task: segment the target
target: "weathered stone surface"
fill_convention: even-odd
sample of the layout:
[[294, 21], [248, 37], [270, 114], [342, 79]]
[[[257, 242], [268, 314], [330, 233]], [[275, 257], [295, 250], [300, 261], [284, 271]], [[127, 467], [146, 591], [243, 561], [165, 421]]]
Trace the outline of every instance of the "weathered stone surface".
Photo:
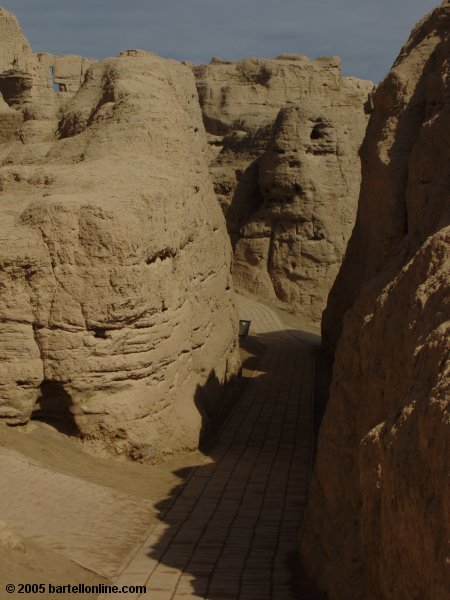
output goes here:
[[320, 433], [318, 454], [301, 543], [303, 559], [307, 569], [331, 599], [363, 598], [371, 600], [407, 598], [446, 599], [450, 588], [449, 555], [450, 522], [449, 455], [450, 426], [449, 405], [450, 254], [449, 147], [450, 118], [448, 65], [450, 58], [450, 5], [446, 1], [418, 24], [386, 79], [379, 86], [374, 96], [374, 109], [363, 148], [363, 181], [356, 226], [339, 276], [330, 297], [324, 327], [329, 344], [337, 344], [330, 401]]
[[57, 85], [59, 89], [59, 93], [63, 94], [66, 92], [73, 93], [78, 91], [83, 81], [89, 67], [96, 61], [92, 59], [83, 58], [77, 55], [63, 55], [53, 56], [48, 54], [44, 55], [39, 55], [40, 61], [45, 61], [52, 71], [53, 79], [53, 83]]
[[271, 60], [256, 58], [250, 58], [235, 62], [222, 62], [217, 60], [208, 65], [194, 67], [203, 115], [207, 131], [212, 134], [223, 135], [237, 130], [254, 132], [263, 127], [273, 123], [281, 107], [290, 102], [299, 102], [313, 95], [322, 95], [326, 87], [329, 93], [338, 92], [341, 84], [340, 58], [336, 57], [326, 57], [313, 60], [297, 55], [292, 61], [292, 57]]
[[0, 6], [0, 37], [1, 41], [0, 48], [0, 71], [4, 71], [12, 68], [18, 65], [19, 61], [26, 57], [32, 56], [32, 51], [28, 41], [22, 32], [15, 16]]
[[[0, 7], [0, 113], [4, 112], [2, 99], [11, 107], [21, 113], [25, 122], [16, 137], [29, 141], [33, 137], [40, 138], [45, 128], [49, 137], [55, 127], [59, 109], [78, 91], [88, 69], [95, 61], [73, 55], [54, 56], [48, 53], [33, 53], [29, 44], [22, 32], [15, 16], [4, 9]], [[54, 93], [53, 84], [57, 85], [58, 93]], [[0, 135], [4, 140], [4, 136], [0, 131]]]
[[330, 288], [338, 271], [354, 223], [360, 180], [359, 146], [362, 141], [367, 123], [367, 99], [373, 86], [370, 82], [341, 77], [340, 62], [335, 56], [312, 61], [301, 55], [285, 55], [274, 60], [248, 59], [233, 63], [223, 63], [217, 59], [209, 65], [195, 68], [199, 96], [210, 145], [210, 169], [218, 198], [226, 216], [228, 229], [235, 249], [233, 273], [236, 283], [268, 298], [278, 298], [287, 303], [309, 323], [318, 323]]
[[[196, 447], [205, 411], [196, 405], [198, 388], [206, 383], [214, 368], [218, 382], [225, 383], [238, 367], [236, 348], [236, 314], [232, 299], [230, 267], [231, 253], [223, 216], [214, 195], [203, 154], [205, 143], [193, 75], [187, 67], [143, 52], [95, 63], [88, 71], [80, 91], [67, 103], [50, 137], [39, 129], [42, 119], [31, 119], [37, 126], [32, 136], [0, 145], [1, 300], [0, 313], [0, 415], [10, 423], [24, 423], [33, 413], [48, 419], [71, 421], [84, 438], [139, 459], [154, 460], [175, 449]], [[15, 109], [23, 115], [25, 101]]]
[[[62, 56], [58, 56], [54, 58], [53, 65], [54, 83], [59, 85], [61, 91], [78, 91], [82, 81], [82, 60], [80, 56], [72, 55], [66, 55]], [[63, 86], [63, 90], [61, 90], [61, 86]]]
[[14, 15], [0, 8], [0, 26], [1, 30], [0, 47], [0, 112], [1, 116], [0, 131], [0, 138], [2, 142], [15, 139], [26, 144], [34, 139], [52, 138], [53, 132], [56, 127], [61, 100], [52, 89], [48, 56], [46, 61], [40, 59], [44, 55], [33, 54], [29, 45], [20, 28]]

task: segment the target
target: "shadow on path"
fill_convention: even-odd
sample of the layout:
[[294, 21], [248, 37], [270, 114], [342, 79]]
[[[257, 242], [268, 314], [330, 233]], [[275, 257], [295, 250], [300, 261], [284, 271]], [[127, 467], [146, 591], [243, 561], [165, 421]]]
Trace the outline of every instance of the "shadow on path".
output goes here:
[[[146, 582], [153, 600], [181, 598], [207, 598], [211, 600], [290, 600], [300, 596], [303, 600], [319, 598], [312, 589], [308, 590], [297, 563], [298, 536], [305, 506], [314, 447], [313, 432], [314, 348], [299, 341], [299, 331], [280, 331], [249, 338], [244, 345], [248, 354], [243, 366], [243, 388], [232, 412], [212, 444], [210, 437], [206, 446], [210, 462], [195, 468], [186, 481], [173, 489], [169, 497], [157, 505], [159, 521], [144, 547], [154, 569]], [[209, 414], [205, 404], [205, 390], [198, 388], [195, 402], [203, 416]], [[220, 384], [212, 373], [207, 385], [209, 390], [219, 391]], [[204, 431], [211, 431], [210, 425], [205, 424]], [[133, 573], [133, 560], [127, 570]], [[300, 584], [301, 596], [294, 589]]]

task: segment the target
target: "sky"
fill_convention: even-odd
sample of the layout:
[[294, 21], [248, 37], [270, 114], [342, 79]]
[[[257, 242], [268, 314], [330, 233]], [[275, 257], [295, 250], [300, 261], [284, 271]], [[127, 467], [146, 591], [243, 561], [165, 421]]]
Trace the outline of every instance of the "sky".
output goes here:
[[116, 55], [122, 50], [135, 48], [152, 51], [163, 56], [198, 63], [208, 62], [213, 56], [230, 60], [253, 56], [270, 58], [283, 53], [301, 53], [313, 58], [326, 55], [338, 55], [342, 58], [344, 74], [365, 78], [377, 82], [386, 75], [415, 23], [431, 9], [440, 4], [440, 0], [0, 0], [0, 5], [15, 13], [34, 51], [41, 52], [79, 54], [86, 57], [99, 58]]

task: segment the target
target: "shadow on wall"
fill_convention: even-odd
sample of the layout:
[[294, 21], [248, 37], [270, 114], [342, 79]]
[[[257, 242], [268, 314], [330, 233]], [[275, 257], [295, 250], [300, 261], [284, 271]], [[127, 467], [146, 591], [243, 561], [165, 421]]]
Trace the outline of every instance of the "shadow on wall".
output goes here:
[[[228, 399], [228, 407], [235, 403], [235, 409], [224, 423], [224, 413], [213, 415], [213, 399], [228, 394], [212, 372], [205, 386], [197, 389], [195, 403], [204, 420], [201, 449], [212, 461], [194, 468], [188, 475], [184, 469], [174, 473], [184, 481], [172, 489], [170, 495], [156, 506], [159, 522], [151, 538], [149, 557], [159, 562], [148, 583], [150, 590], [166, 591], [168, 597], [176, 584], [178, 593], [213, 600], [233, 599], [254, 600], [300, 598], [304, 600], [319, 600], [323, 598], [306, 579], [299, 564], [297, 549], [311, 466], [314, 443], [303, 436], [308, 412], [304, 397], [295, 385], [298, 381], [302, 390], [306, 373], [296, 372], [311, 348], [297, 340], [298, 332], [283, 331], [249, 338], [243, 343], [244, 356], [242, 377], [233, 383], [233, 397]], [[278, 337], [279, 346], [271, 346]], [[311, 431], [310, 424], [306, 423], [306, 430]]]
[[[391, 279], [397, 275], [401, 264], [406, 264], [406, 250], [411, 257], [437, 225], [444, 211], [435, 206], [426, 215], [435, 214], [436, 223], [431, 224], [429, 219], [416, 219], [415, 230], [411, 231], [411, 219], [406, 202], [408, 184], [411, 177], [417, 176], [410, 168], [410, 161], [425, 119], [430, 119], [432, 110], [439, 109], [439, 105], [425, 102], [430, 88], [430, 73], [436, 61], [436, 52], [433, 52], [422, 69], [422, 74], [406, 107], [391, 95], [397, 88], [397, 76], [392, 70], [379, 85], [374, 96], [375, 105], [360, 152], [362, 171], [362, 180], [356, 222], [345, 253], [341, 267], [330, 291], [322, 319], [322, 337], [324, 345], [334, 354], [342, 331], [345, 314], [351, 310], [366, 283], [381, 273], [377, 286], [386, 286]], [[388, 160], [380, 160], [378, 144], [373, 142], [383, 136], [381, 132], [390, 115], [395, 115], [398, 120], [395, 131], [391, 132], [394, 142], [389, 149]], [[436, 194], [443, 202], [447, 202], [447, 194]], [[397, 108], [387, 110], [384, 106], [394, 104]], [[384, 201], [380, 202], [372, 201], [377, 196]]]
[[229, 207], [224, 210], [228, 231], [234, 252], [237, 243], [241, 237], [241, 230], [252, 218], [256, 212], [260, 209], [264, 202], [259, 186], [258, 180], [259, 174], [259, 165], [260, 159], [255, 159], [245, 170], [236, 172], [237, 184], [233, 195]]
[[[259, 186], [259, 166], [261, 157], [266, 151], [272, 132], [272, 125], [260, 128], [256, 131], [246, 131], [244, 123], [241, 128], [235, 123], [233, 127], [237, 128], [225, 135], [222, 140], [222, 148], [213, 166], [213, 172], [224, 175], [230, 168], [236, 179], [236, 185], [230, 197], [231, 190], [228, 182], [219, 179], [215, 183], [215, 190], [219, 199], [224, 196], [229, 198], [226, 202], [221, 202], [222, 208], [226, 218], [227, 228], [234, 251], [241, 236], [241, 228], [249, 222], [265, 202]], [[214, 126], [212, 130], [205, 122], [207, 132], [214, 134]]]
[[239, 377], [234, 376], [224, 385], [219, 381], [214, 370], [210, 374], [204, 386], [197, 386], [196, 392], [194, 398], [195, 405], [202, 418], [202, 422], [199, 437], [199, 448], [204, 454], [208, 454], [208, 449], [214, 442], [215, 437], [235, 404], [242, 386], [243, 380]]

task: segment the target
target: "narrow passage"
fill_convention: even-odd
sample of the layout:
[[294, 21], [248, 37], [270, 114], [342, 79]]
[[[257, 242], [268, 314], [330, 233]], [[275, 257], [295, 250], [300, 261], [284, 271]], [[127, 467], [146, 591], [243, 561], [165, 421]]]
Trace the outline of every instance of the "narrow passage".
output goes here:
[[[314, 348], [306, 341], [309, 336], [285, 326], [279, 316], [268, 307], [248, 298], [239, 296], [240, 315], [252, 319], [252, 332], [264, 346], [257, 366], [247, 384], [236, 407], [223, 428], [210, 454], [214, 462], [196, 467], [187, 481], [181, 485], [174, 502], [168, 507], [161, 503], [159, 520], [144, 543], [130, 560], [115, 585], [147, 585], [147, 594], [121, 594], [121, 598], [163, 600], [194, 599], [223, 600], [290, 600], [294, 599], [289, 562], [296, 551], [311, 467], [314, 363]], [[114, 597], [105, 595], [101, 600]]]

